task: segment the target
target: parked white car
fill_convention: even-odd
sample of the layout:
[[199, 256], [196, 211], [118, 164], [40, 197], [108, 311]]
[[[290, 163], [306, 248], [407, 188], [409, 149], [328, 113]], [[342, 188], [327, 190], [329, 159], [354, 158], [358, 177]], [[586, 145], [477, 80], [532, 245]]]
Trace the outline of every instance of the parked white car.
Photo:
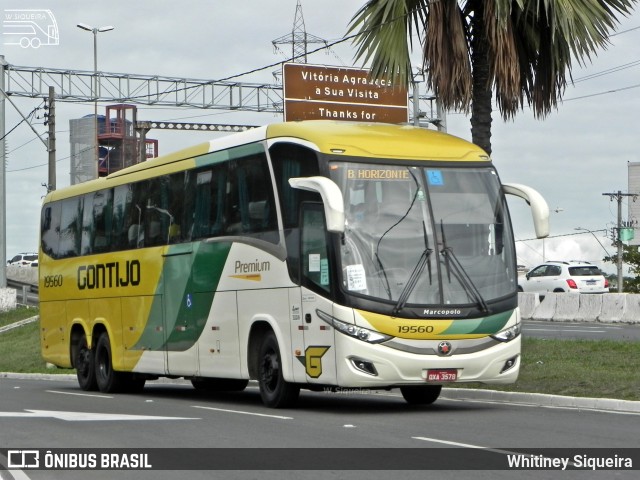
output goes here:
[[609, 292], [609, 283], [598, 267], [588, 262], [576, 261], [550, 261], [533, 268], [525, 275], [519, 277], [518, 290], [522, 292], [536, 292], [543, 295], [548, 292], [559, 292], [597, 294]]
[[38, 253], [19, 253], [11, 259], [7, 261], [7, 265], [31, 267], [38, 267]]

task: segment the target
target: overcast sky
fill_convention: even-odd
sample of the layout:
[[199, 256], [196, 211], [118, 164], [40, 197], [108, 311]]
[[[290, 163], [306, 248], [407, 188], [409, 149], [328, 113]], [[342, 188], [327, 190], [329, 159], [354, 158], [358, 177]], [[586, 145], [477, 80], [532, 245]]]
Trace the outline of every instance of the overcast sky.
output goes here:
[[[622, 19], [608, 49], [600, 52], [583, 68], [575, 61], [572, 73], [575, 85], [567, 87], [563, 103], [545, 120], [535, 120], [528, 108], [507, 124], [494, 111], [492, 156], [503, 182], [525, 183], [541, 192], [551, 207], [551, 237], [544, 241], [524, 241], [534, 236], [529, 212], [520, 201], [509, 200], [516, 233], [519, 263], [532, 267], [545, 259], [593, 261], [611, 273], [616, 267], [600, 262], [606, 251], [616, 252], [604, 232], [578, 234], [577, 227], [597, 231], [611, 228], [616, 225], [617, 205], [602, 193], [628, 191], [627, 163], [640, 161], [638, 112], [640, 108], [640, 11]], [[166, 2], [151, 0], [92, 2], [81, 0], [38, 1], [34, 0], [2, 0], [3, 20], [8, 9], [50, 9], [59, 27], [59, 44], [36, 48], [6, 45], [5, 25], [0, 25], [0, 53], [10, 65], [85, 70], [93, 70], [93, 35], [76, 27], [79, 22], [96, 27], [112, 25], [115, 30], [98, 34], [98, 70], [106, 72], [157, 75], [214, 80], [246, 72], [286, 59], [291, 50], [274, 51], [272, 40], [291, 33], [297, 0], [226, 0]], [[7, 259], [21, 251], [37, 251], [40, 204], [48, 174], [46, 148], [24, 122], [7, 136]], [[302, 0], [306, 32], [333, 42], [344, 37], [349, 21], [364, 2], [352, 0]], [[139, 120], [176, 120], [213, 123], [262, 124], [282, 121], [280, 114], [138, 106]], [[69, 120], [93, 113], [93, 104], [57, 103], [57, 188], [69, 185]], [[208, 140], [218, 134], [153, 130], [147, 136], [158, 139], [161, 154]], [[354, 48], [348, 42], [309, 56], [309, 63], [354, 67]], [[451, 111], [446, 118], [448, 132], [470, 140], [469, 118]], [[248, 83], [274, 83], [273, 67], [236, 79]], [[40, 99], [12, 98], [24, 116], [43, 103]], [[23, 119], [12, 105], [6, 102], [6, 129], [7, 133]], [[46, 129], [41, 120], [34, 120], [34, 128], [45, 138]], [[622, 210], [626, 221], [627, 201], [625, 197]], [[415, 52], [416, 67], [420, 67], [419, 52]]]

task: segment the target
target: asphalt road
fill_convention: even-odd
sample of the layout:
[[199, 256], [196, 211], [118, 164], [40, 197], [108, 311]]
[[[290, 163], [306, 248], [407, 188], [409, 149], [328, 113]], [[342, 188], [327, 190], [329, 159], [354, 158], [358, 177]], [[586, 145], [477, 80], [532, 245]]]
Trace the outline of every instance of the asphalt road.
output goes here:
[[[135, 453], [157, 448], [168, 449], [163, 456], [152, 450], [152, 463], [181, 462], [190, 455], [195, 465], [207, 465], [207, 471], [57, 471], [18, 469], [0, 472], [0, 479], [172, 479], [176, 478], [289, 479], [343, 478], [350, 479], [423, 479], [435, 477], [448, 479], [637, 478], [640, 459], [637, 436], [640, 429], [640, 409], [629, 411], [556, 406], [543, 400], [538, 405], [495, 399], [443, 397], [430, 407], [411, 407], [404, 402], [398, 392], [346, 392], [338, 394], [303, 392], [297, 409], [277, 410], [264, 408], [254, 384], [242, 393], [213, 395], [200, 393], [183, 383], [151, 383], [139, 395], [89, 393], [81, 391], [72, 378], [44, 379], [10, 377], [0, 379], [0, 447], [8, 449], [91, 449], [100, 453], [112, 448], [123, 448]], [[511, 470], [507, 467], [485, 471], [483, 466], [495, 461], [505, 463], [507, 457], [527, 448], [571, 449], [571, 459], [576, 451], [593, 455], [592, 448], [603, 448], [598, 455], [608, 458], [629, 454], [624, 448], [635, 447], [634, 470], [603, 471]], [[264, 460], [265, 448], [279, 449], [266, 454], [279, 462], [267, 470], [255, 470]], [[305, 465], [316, 464], [320, 459], [328, 470], [305, 470]], [[400, 466], [405, 461], [421, 469], [407, 470]], [[424, 458], [429, 460], [433, 470], [425, 473]], [[227, 466], [228, 470], [216, 470], [216, 462]], [[564, 450], [554, 450], [550, 454], [561, 457]], [[0, 463], [7, 464], [7, 458], [0, 455]]]
[[610, 324], [591, 322], [557, 322], [543, 321], [523, 320], [523, 335], [538, 338], [561, 339], [615, 340], [620, 341], [640, 341], [640, 324]]

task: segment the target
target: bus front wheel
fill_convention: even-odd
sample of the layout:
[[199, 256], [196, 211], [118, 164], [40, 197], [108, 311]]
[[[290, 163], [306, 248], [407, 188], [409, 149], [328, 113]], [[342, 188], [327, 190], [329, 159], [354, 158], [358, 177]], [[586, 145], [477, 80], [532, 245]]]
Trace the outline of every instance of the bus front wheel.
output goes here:
[[273, 408], [284, 408], [292, 406], [296, 401], [299, 395], [299, 387], [285, 381], [283, 377], [281, 357], [277, 340], [273, 332], [268, 332], [260, 345], [258, 357], [258, 380], [260, 393], [263, 403], [267, 406]]
[[87, 341], [86, 335], [82, 333], [78, 346], [74, 361], [78, 383], [81, 389], [85, 391], [94, 391], [98, 389], [96, 378], [95, 359], [94, 350], [89, 349]]
[[434, 403], [440, 395], [442, 389], [442, 385], [426, 385], [424, 386], [408, 386], [400, 388], [401, 393], [406, 402], [412, 405], [428, 405]]

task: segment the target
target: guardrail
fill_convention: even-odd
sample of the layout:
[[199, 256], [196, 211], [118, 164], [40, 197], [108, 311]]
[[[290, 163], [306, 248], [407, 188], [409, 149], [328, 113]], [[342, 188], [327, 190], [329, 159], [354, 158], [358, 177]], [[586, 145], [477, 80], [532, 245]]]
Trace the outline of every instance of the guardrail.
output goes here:
[[524, 319], [551, 321], [575, 321], [613, 323], [625, 323], [636, 324], [640, 323], [640, 294], [611, 293], [595, 294], [547, 293], [542, 300], [537, 293], [518, 293], [521, 316]]
[[17, 302], [26, 305], [37, 305], [39, 302], [38, 290], [38, 286], [28, 283], [10, 279], [7, 279], [7, 287], [15, 289], [17, 293], [16, 298]]

